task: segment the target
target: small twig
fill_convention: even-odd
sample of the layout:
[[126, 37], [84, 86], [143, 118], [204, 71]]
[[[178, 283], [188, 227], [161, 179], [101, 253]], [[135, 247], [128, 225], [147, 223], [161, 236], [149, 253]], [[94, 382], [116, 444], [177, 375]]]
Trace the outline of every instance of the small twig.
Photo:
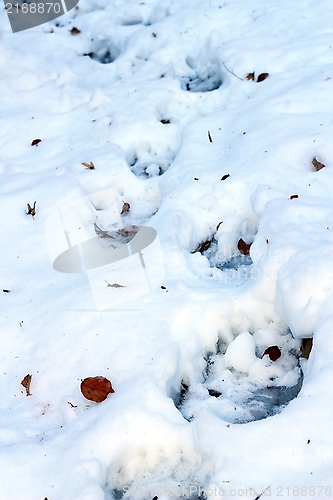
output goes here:
[[211, 142], [212, 144], [213, 141], [209, 130], [208, 132], [208, 136], [209, 142]]
[[259, 494], [254, 500], [259, 500], [261, 496], [265, 493], [266, 490], [270, 488], [270, 486], [268, 487]]
[[114, 239], [114, 236], [111, 235], [110, 232], [102, 230], [95, 222], [94, 224], [94, 228], [97, 235], [98, 236], [101, 238], [107, 238]]
[[224, 62], [222, 63], [227, 71], [240, 80], [243, 81], [243, 79], [235, 74], [235, 73], [227, 68]]

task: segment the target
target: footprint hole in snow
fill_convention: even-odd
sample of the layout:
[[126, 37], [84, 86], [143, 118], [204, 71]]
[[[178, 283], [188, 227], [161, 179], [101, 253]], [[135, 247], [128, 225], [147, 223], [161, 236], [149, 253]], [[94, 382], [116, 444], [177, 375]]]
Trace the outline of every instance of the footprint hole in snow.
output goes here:
[[122, 499], [124, 495], [124, 490], [115, 488], [115, 489], [112, 490], [112, 494], [114, 499], [118, 500]]
[[275, 361], [270, 360], [268, 355], [263, 356], [264, 349], [260, 335], [251, 335], [248, 331], [238, 336], [228, 344], [224, 338], [216, 342], [216, 352], [208, 352], [203, 355], [206, 364], [202, 375], [203, 383], [192, 389], [188, 382], [182, 382], [178, 392], [173, 398], [175, 405], [186, 420], [191, 421], [203, 407], [212, 408], [210, 401], [214, 398], [214, 412], [223, 419], [231, 423], [243, 424], [256, 420], [261, 420], [280, 413], [292, 400], [296, 398], [301, 389], [303, 381], [303, 373], [300, 362], [301, 349], [296, 347], [296, 342], [289, 329], [280, 335], [281, 357]]
[[119, 48], [108, 39], [97, 40], [93, 39], [90, 47], [88, 51], [83, 54], [85, 56], [89, 56], [93, 60], [102, 64], [109, 64], [113, 62], [117, 59], [120, 54]]
[[182, 90], [193, 92], [210, 92], [216, 90], [220, 88], [223, 82], [222, 73], [220, 68], [217, 63], [209, 63], [208, 65], [200, 67], [195, 70], [192, 68], [193, 64], [190, 66], [192, 70], [189, 76], [185, 76], [180, 78], [180, 82]]
[[200, 252], [209, 262], [211, 268], [216, 268], [222, 271], [226, 271], [231, 270], [236, 271], [241, 269], [245, 270], [245, 266], [250, 267], [253, 263], [250, 254], [244, 255], [237, 247], [236, 245], [234, 249], [222, 252], [219, 249], [219, 243], [216, 237], [216, 232], [213, 236], [206, 241], [202, 242], [198, 245], [196, 249], [193, 253]]
[[175, 158], [175, 154], [171, 150], [163, 155], [164, 154], [160, 154], [154, 153], [150, 150], [143, 154], [139, 154], [134, 148], [131, 148], [128, 153], [126, 157], [127, 162], [132, 172], [138, 177], [143, 178], [147, 178], [159, 176], [163, 175], [167, 170]]

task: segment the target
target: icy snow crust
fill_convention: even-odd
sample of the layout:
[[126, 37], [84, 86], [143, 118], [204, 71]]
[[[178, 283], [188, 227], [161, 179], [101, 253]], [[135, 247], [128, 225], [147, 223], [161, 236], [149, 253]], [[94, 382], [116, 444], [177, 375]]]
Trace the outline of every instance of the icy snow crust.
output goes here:
[[[0, 150], [2, 239], [1, 244], [2, 288], [11, 292], [1, 294], [0, 500], [110, 500], [114, 498], [166, 498], [207, 496], [240, 498], [252, 487], [252, 498], [269, 486], [270, 499], [288, 495], [286, 487], [303, 489], [302, 498], [332, 498], [333, 437], [332, 432], [333, 362], [332, 317], [333, 169], [332, 116], [333, 76], [333, 12], [331, 2], [323, 0], [140, 1], [80, 0], [78, 9], [47, 25], [13, 35], [3, 9], [1, 15], [1, 115]], [[112, 187], [119, 212], [126, 201], [132, 209], [121, 216], [124, 225], [147, 225], [157, 230], [163, 251], [166, 277], [160, 287], [121, 308], [97, 312], [86, 274], [58, 274], [52, 267], [46, 243], [45, 222], [48, 216], [68, 202]], [[116, 392], [99, 404], [85, 400], [79, 391], [82, 378], [99, 375], [110, 379]], [[96, 223], [105, 231], [111, 230], [102, 195], [87, 213], [86, 226], [91, 231]], [[300, 359], [300, 339], [314, 336], [310, 360]], [[282, 356], [274, 362], [262, 353], [271, 345], [278, 345]], [[241, 255], [236, 244], [241, 239], [252, 244], [248, 258]], [[261, 84], [245, 78], [249, 72], [270, 74]], [[20, 381], [31, 373], [31, 396], [27, 397]], [[37, 200], [36, 217], [25, 215], [25, 206]], [[314, 156], [326, 166], [317, 172], [311, 163]], [[95, 170], [85, 169], [81, 162], [94, 162]], [[211, 242], [200, 252], [196, 251], [203, 242]], [[69, 31], [74, 27], [81, 31], [74, 36]], [[41, 139], [38, 146], [31, 147], [31, 141]]]

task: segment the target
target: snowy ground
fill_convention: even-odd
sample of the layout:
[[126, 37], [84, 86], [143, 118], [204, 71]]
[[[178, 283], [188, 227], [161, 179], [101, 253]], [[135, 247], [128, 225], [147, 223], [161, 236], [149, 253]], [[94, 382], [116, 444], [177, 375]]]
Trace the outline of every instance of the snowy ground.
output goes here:
[[[13, 35], [3, 9], [0, 19], [1, 109], [0, 149], [1, 197], [1, 286], [0, 415], [0, 500], [107, 500], [125, 498], [254, 498], [264, 490], [262, 498], [333, 498], [333, 336], [332, 246], [333, 242], [333, 12], [330, 0], [145, 0], [80, 0], [77, 9], [53, 22]], [[114, 308], [122, 289], [110, 287], [114, 300], [109, 310], [97, 310], [87, 274], [65, 274], [53, 270], [45, 224], [49, 216], [68, 203], [112, 188], [118, 213], [127, 202], [131, 209], [120, 216], [122, 224], [156, 228], [163, 253], [165, 277], [152, 291]], [[109, 197], [101, 192], [83, 215], [84, 230], [94, 232], [94, 222], [104, 231], [114, 230], [108, 209]], [[103, 403], [88, 402], [79, 391], [82, 378], [104, 375], [116, 390]], [[300, 358], [301, 338], [315, 338], [309, 359]], [[282, 354], [275, 362], [263, 352], [276, 345]], [[242, 256], [237, 246], [240, 238], [250, 245], [250, 256]], [[28, 373], [32, 376], [29, 398], [21, 382]], [[36, 201], [36, 216], [26, 215], [26, 206]], [[326, 166], [318, 171], [312, 163], [313, 157]], [[95, 170], [86, 169], [81, 162], [93, 162]], [[260, 73], [270, 73], [262, 82], [256, 80]], [[42, 139], [38, 146], [30, 146], [33, 139]], [[255, 81], [245, 78], [255, 71]]]

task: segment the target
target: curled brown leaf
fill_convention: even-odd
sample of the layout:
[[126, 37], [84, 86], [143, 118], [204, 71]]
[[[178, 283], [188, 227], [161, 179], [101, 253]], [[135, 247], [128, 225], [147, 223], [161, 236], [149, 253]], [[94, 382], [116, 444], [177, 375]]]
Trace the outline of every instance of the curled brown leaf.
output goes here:
[[21, 382], [21, 384], [26, 390], [26, 396], [31, 396], [30, 389], [32, 377], [33, 376], [29, 374], [25, 376]]
[[38, 146], [38, 145], [41, 141], [41, 139], [35, 139], [31, 142], [31, 146]]
[[258, 75], [257, 81], [258, 83], [263, 81], [268, 78], [269, 74], [270, 73], [262, 73]]
[[313, 165], [316, 171], [318, 171], [325, 167], [325, 164], [322, 163], [317, 160], [315, 156], [312, 161], [312, 165]]
[[248, 244], [241, 238], [238, 242], [238, 250], [244, 255], [248, 255], [250, 251], [250, 246], [251, 248], [252, 243]]
[[84, 166], [85, 166], [86, 169], [94, 170], [95, 168], [95, 164], [94, 166], [93, 162], [88, 163], [84, 162], [80, 163]]
[[255, 79], [255, 72], [250, 72], [252, 73], [248, 73], [246, 76], [246, 79], [250, 81], [250, 80], [254, 81]]
[[130, 204], [126, 202], [123, 202], [123, 206], [121, 212], [121, 214], [128, 212], [130, 209]]

